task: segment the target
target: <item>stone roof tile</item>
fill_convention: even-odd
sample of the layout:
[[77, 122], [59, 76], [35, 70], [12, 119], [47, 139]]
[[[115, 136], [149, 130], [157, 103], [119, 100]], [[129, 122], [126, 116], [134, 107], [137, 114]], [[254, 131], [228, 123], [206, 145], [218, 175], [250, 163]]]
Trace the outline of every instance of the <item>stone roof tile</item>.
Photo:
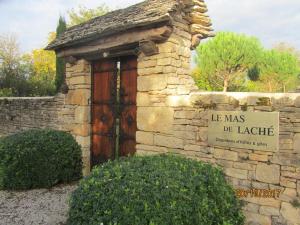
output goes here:
[[178, 3], [178, 1], [174, 0], [147, 0], [145, 1], [127, 8], [114, 11], [108, 13], [102, 16], [93, 19], [81, 24], [71, 27], [65, 32], [46, 47], [47, 50], [53, 50], [75, 45], [86, 42], [91, 41], [104, 36], [113, 34], [121, 32], [127, 30], [131, 28], [144, 26], [163, 22], [167, 22], [171, 20], [169, 13], [173, 11]]

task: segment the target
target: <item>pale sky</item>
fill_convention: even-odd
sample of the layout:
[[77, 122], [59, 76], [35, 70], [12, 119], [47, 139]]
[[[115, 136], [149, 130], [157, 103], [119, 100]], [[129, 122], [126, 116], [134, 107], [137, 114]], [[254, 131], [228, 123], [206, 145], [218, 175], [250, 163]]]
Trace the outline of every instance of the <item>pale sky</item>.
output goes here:
[[[206, 0], [209, 12], [208, 13], [212, 19], [214, 31], [231, 31], [255, 36], [259, 38], [266, 47], [271, 47], [275, 44], [281, 42], [286, 42], [300, 49], [300, 0]], [[90, 8], [96, 7], [104, 3], [112, 9], [123, 8], [142, 1], [143, 0], [0, 0], [0, 34], [12, 33], [16, 35], [19, 41], [22, 52], [30, 51], [35, 48], [40, 48], [45, 47], [47, 40], [48, 33], [56, 29], [57, 22], [60, 14], [66, 15], [67, 11], [80, 5]]]

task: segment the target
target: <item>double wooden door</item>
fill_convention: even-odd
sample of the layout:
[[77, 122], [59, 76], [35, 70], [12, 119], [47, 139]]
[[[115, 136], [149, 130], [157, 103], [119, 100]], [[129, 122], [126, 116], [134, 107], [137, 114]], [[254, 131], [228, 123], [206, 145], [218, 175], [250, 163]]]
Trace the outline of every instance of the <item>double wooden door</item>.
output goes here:
[[110, 159], [114, 159], [120, 156], [127, 156], [135, 153], [136, 137], [137, 124], [136, 123], [136, 106], [137, 84], [137, 58], [133, 56], [114, 59], [110, 59], [100, 60], [93, 63], [92, 82], [92, 143], [91, 156], [92, 166], [102, 163]]

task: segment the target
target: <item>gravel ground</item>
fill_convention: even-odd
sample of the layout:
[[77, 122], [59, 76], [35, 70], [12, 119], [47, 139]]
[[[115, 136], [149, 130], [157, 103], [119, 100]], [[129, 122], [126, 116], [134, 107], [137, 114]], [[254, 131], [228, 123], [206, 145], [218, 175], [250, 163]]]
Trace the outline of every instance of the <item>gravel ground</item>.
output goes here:
[[65, 185], [61, 185], [54, 187], [50, 189], [41, 189], [26, 191], [17, 192], [5, 191], [0, 191], [0, 225], [62, 225], [66, 222], [68, 209], [68, 202], [70, 195], [77, 187], [77, 183], [75, 184]]

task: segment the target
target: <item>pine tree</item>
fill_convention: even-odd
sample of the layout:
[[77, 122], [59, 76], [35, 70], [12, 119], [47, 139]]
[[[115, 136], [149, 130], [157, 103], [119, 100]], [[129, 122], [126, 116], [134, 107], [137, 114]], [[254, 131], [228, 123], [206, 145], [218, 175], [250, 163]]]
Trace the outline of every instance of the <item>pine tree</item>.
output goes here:
[[[56, 74], [55, 83], [57, 91], [59, 91], [62, 85], [64, 84], [65, 80], [65, 61], [63, 58], [57, 57], [56, 58]], [[67, 27], [67, 25], [65, 19], [61, 16], [60, 16], [58, 25], [56, 31], [57, 38], [58, 37], [63, 33], [66, 31]]]

